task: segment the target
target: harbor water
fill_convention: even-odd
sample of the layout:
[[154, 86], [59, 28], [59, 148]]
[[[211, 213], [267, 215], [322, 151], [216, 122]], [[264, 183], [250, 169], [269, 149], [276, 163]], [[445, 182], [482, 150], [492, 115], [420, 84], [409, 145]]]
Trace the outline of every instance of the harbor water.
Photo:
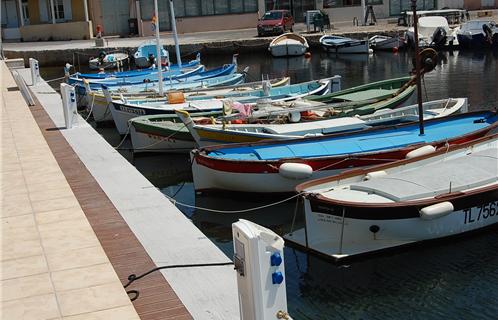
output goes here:
[[[494, 229], [448, 241], [440, 241], [423, 246], [388, 253], [352, 262], [346, 265], [339, 265], [292, 247], [285, 249], [285, 262], [288, 300], [290, 314], [297, 319], [498, 319], [498, 231]], [[120, 152], [146, 177], [165, 194], [176, 199], [178, 207], [189, 219], [229, 257], [233, 256], [231, 224], [241, 218], [250, 220], [283, 234], [302, 225], [302, 204], [295, 200], [242, 214], [229, 213], [234, 210], [260, 207], [274, 202], [279, 199], [226, 194], [216, 195], [195, 194], [193, 187], [188, 155], [131, 155], [131, 144], [128, 140], [122, 143]], [[412, 70], [412, 54], [404, 52], [395, 53], [385, 52], [369, 55], [327, 55], [316, 50], [309, 60], [303, 57], [289, 58], [273, 58], [269, 55], [239, 55], [239, 68], [250, 67], [247, 81], [255, 81], [267, 77], [290, 76], [293, 83], [337, 75], [341, 75], [343, 88], [406, 75]], [[435, 70], [425, 76], [422, 95], [426, 101], [451, 97], [469, 97], [469, 111], [494, 109], [498, 107], [498, 52], [455, 51], [440, 53], [440, 63]], [[231, 62], [231, 56], [204, 56], [201, 61], [208, 68]], [[122, 140], [114, 128], [97, 128], [112, 146], [117, 146]], [[42, 76], [47, 79], [60, 76], [61, 69], [42, 68]], [[413, 95], [405, 104], [413, 104], [417, 95]], [[215, 209], [221, 212], [213, 212], [191, 207]]]

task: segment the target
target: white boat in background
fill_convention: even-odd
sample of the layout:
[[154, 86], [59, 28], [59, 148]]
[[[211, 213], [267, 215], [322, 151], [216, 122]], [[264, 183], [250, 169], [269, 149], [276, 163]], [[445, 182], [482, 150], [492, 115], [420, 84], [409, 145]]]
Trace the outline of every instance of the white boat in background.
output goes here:
[[331, 35], [325, 35], [318, 39], [323, 49], [328, 52], [341, 53], [360, 53], [367, 54], [372, 52], [372, 49], [369, 48], [369, 40], [360, 40], [343, 37], [339, 36]]
[[98, 57], [92, 58], [89, 61], [89, 65], [90, 69], [94, 70], [105, 69], [112, 69], [116, 68], [121, 67], [129, 62], [129, 57], [127, 53], [118, 52], [106, 54], [103, 50]]
[[299, 56], [304, 54], [309, 48], [307, 41], [304, 37], [293, 33], [287, 33], [279, 36], [272, 40], [270, 44], [268, 49], [274, 57], [293, 56]]
[[352, 170], [336, 176], [306, 182], [296, 187], [296, 191], [302, 193], [305, 203], [305, 227], [284, 235], [285, 239], [337, 260], [358, 255], [434, 239], [448, 237], [483, 228], [498, 223], [498, 133], [469, 142], [436, 148], [425, 146], [403, 160], [364, 169]]
[[[149, 67], [152, 65], [151, 61], [157, 56], [156, 49], [156, 41], [146, 41], [139, 46], [134, 54], [135, 65], [140, 68], [144, 68]], [[160, 51], [161, 49], [161, 65], [164, 65], [169, 62], [169, 55], [168, 51], [161, 46]]]
[[[438, 16], [428, 16], [418, 18], [418, 31], [419, 47], [428, 47], [432, 46], [439, 47], [454, 47], [458, 46], [457, 34], [459, 27], [451, 29], [446, 18]], [[414, 27], [409, 27], [405, 34], [405, 38], [408, 45], [413, 47], [415, 41], [414, 32]]]
[[376, 35], [370, 38], [369, 37], [369, 42], [370, 46], [374, 51], [377, 50], [394, 50], [402, 48], [405, 44], [405, 42], [404, 38], [398, 36], [392, 37], [381, 35]]

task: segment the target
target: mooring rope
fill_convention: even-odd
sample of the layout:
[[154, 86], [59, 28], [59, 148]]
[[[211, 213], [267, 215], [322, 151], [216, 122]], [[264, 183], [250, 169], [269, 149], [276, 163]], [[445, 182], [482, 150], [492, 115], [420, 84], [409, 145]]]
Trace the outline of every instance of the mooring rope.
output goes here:
[[88, 115], [85, 119], [85, 121], [89, 121], [88, 120], [92, 115], [95, 99], [95, 94], [93, 94], [92, 97], [92, 101], [90, 107], [90, 109]]
[[210, 212], [218, 213], [233, 214], [240, 213], [244, 213], [258, 210], [263, 209], [284, 203], [297, 197], [301, 195], [301, 193], [298, 193], [294, 195], [285, 199], [268, 204], [252, 208], [236, 210], [220, 210], [201, 207], [196, 206], [187, 204], [182, 202], [180, 202], [171, 197], [167, 195], [164, 196], [167, 198], [175, 205], [178, 205], [184, 207], [198, 210], [202, 210]]

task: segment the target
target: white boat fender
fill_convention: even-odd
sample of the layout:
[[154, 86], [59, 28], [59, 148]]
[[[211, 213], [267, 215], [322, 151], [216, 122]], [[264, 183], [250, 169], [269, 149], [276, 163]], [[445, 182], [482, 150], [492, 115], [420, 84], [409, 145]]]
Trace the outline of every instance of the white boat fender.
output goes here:
[[431, 220], [439, 218], [447, 215], [453, 212], [454, 211], [454, 207], [452, 203], [447, 201], [428, 206], [423, 208], [419, 211], [421, 219], [426, 220]]
[[421, 147], [411, 151], [412, 152], [407, 153], [405, 157], [407, 159], [412, 159], [412, 158], [425, 155], [430, 154], [436, 151], [436, 149], [434, 146], [430, 145], [426, 145], [426, 146]]
[[374, 178], [377, 178], [382, 177], [387, 175], [388, 174], [384, 171], [374, 171], [366, 174], [364, 178], [365, 181], [370, 180]]
[[279, 168], [279, 174], [283, 177], [290, 179], [296, 180], [305, 179], [311, 177], [313, 171], [312, 167], [306, 164], [300, 163], [283, 163]]

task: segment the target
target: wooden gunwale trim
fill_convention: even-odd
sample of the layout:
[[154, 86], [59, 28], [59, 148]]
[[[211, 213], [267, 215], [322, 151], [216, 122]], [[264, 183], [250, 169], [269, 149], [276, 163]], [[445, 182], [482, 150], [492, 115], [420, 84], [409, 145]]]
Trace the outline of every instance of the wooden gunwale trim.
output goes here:
[[[451, 145], [447, 148], [442, 147], [432, 153], [409, 159], [405, 159], [389, 163], [366, 168], [353, 169], [332, 177], [327, 177], [313, 180], [300, 184], [296, 188], [296, 192], [305, 192], [306, 188], [345, 179], [351, 178], [357, 176], [364, 175], [370, 172], [386, 170], [395, 167], [412, 163], [441, 155], [446, 153], [464, 149], [477, 143], [481, 143], [498, 138], [498, 133], [491, 135], [482, 137], [476, 140], [469, 141], [462, 144]], [[440, 195], [436, 197], [432, 197], [419, 200], [412, 200], [384, 203], [370, 203], [333, 200], [317, 193], [305, 193], [304, 197], [314, 198], [320, 201], [336, 205], [349, 207], [378, 208], [386, 206], [393, 207], [423, 206], [444, 201], [449, 201], [471, 196], [480, 193], [491, 191], [498, 188], [498, 183], [493, 183], [495, 184], [467, 191], [459, 191]]]

